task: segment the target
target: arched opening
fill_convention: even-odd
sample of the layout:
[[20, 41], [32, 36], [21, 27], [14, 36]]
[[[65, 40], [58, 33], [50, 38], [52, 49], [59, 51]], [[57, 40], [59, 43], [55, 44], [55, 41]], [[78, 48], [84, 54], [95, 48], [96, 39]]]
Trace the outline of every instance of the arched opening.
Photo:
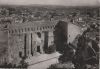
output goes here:
[[41, 33], [39, 32], [37, 32], [38, 37], [41, 38]]
[[19, 52], [19, 56], [21, 59], [22, 55], [22, 52], [20, 50]]
[[37, 46], [37, 52], [41, 53], [40, 48], [40, 46]]

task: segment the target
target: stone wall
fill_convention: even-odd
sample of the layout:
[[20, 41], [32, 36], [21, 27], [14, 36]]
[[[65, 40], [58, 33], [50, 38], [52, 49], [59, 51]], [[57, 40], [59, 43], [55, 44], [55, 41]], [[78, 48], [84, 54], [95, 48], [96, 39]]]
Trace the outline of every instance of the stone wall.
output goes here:
[[9, 63], [16, 64], [20, 63], [21, 57], [24, 56], [25, 52], [24, 54], [24, 35], [22, 34], [11, 34], [10, 36], [9, 34], [9, 38], [8, 42], [9, 40], [9, 45], [7, 46], [9, 46], [8, 50], [9, 54], [8, 52], [9, 55], [8, 60], [9, 58]]
[[8, 50], [8, 40], [7, 42], [8, 38], [8, 34], [6, 30], [5, 32], [0, 30], [0, 65], [6, 64], [4, 63], [7, 62], [7, 57], [8, 55], [7, 56]]
[[[41, 54], [45, 53], [45, 48], [46, 50], [49, 46], [50, 45], [52, 44], [53, 40], [53, 31], [56, 23], [46, 24], [48, 23], [42, 24], [37, 24], [33, 25], [35, 24], [33, 23], [29, 24], [20, 24], [14, 25], [16, 24], [10, 25], [8, 25], [7, 29], [8, 33], [7, 31], [7, 37], [8, 39], [6, 47], [7, 47], [7, 56], [6, 54], [7, 58], [7, 61], [6, 61], [8, 64], [11, 63], [14, 65], [14, 64], [19, 65], [19, 64], [23, 57], [27, 57], [27, 59], [31, 59], [29, 58], [38, 54], [38, 53]], [[5, 55], [3, 58], [3, 55], [0, 59], [2, 60], [5, 59]], [[38, 34], [38, 32], [41, 36], [41, 38]], [[4, 62], [3, 60], [2, 62]]]
[[45, 46], [46, 47], [48, 48], [49, 46], [49, 44], [50, 46], [53, 41], [53, 37], [50, 33], [54, 34], [51, 32], [48, 34], [44, 32], [38, 32], [42, 35], [41, 36], [40, 38], [37, 34], [37, 32], [32, 32], [34, 33], [30, 33], [16, 34], [11, 34], [9, 37], [9, 63], [15, 64], [19, 64], [22, 57], [27, 56], [25, 57], [29, 58], [33, 56], [37, 55], [37, 53], [41, 53], [39, 54], [45, 53], [45, 48], [46, 50]]

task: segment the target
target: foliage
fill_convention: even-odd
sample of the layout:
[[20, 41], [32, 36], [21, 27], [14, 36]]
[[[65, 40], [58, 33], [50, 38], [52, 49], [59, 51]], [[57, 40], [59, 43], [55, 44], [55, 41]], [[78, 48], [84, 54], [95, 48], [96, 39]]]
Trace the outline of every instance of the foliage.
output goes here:
[[64, 53], [64, 51], [67, 41], [67, 23], [63, 21], [59, 21], [57, 25], [55, 26], [54, 37], [54, 42], [56, 46], [56, 50], [61, 53]]
[[48, 69], [74, 69], [74, 65], [73, 64], [69, 62], [70, 63], [63, 63], [65, 64], [58, 63], [56, 64], [52, 64]]
[[47, 53], [50, 54], [55, 52], [56, 50], [56, 49], [55, 45], [50, 45], [47, 50]]

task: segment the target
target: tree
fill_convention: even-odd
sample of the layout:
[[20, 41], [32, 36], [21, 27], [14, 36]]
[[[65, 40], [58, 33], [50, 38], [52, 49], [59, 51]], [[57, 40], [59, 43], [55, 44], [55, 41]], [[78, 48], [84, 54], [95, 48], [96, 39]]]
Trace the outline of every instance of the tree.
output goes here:
[[74, 49], [73, 51], [74, 48], [72, 44], [70, 42], [69, 44], [67, 43], [68, 37], [67, 39], [68, 31], [68, 23], [63, 21], [59, 21], [57, 25], [55, 26], [54, 37], [54, 42], [56, 46], [56, 51], [57, 51], [62, 54], [58, 59], [60, 63], [65, 63], [69, 62], [69, 64], [72, 60], [74, 53]]
[[63, 21], [59, 21], [55, 27], [54, 36], [54, 42], [56, 46], [56, 50], [61, 53], [63, 54], [64, 52], [65, 46], [66, 48], [67, 38], [67, 27], [68, 23]]

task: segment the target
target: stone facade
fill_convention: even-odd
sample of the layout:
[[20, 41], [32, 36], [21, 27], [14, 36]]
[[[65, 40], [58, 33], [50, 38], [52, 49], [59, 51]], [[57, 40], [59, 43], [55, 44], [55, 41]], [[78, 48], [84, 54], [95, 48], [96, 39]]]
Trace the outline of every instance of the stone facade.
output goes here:
[[[53, 36], [53, 34], [54, 28], [56, 24], [56, 22], [42, 23], [36, 22], [32, 22], [34, 23], [27, 23], [11, 24], [7, 25], [7, 30], [5, 31], [9, 32], [7, 34], [8, 39], [7, 44], [7, 53], [8, 54], [4, 55], [8, 57], [0, 57], [1, 58], [4, 58], [2, 59], [1, 59], [3, 64], [3, 62], [7, 62], [8, 65], [10, 63], [14, 65], [19, 65], [19, 64], [23, 57], [26, 57], [28, 59], [33, 56], [38, 55], [36, 54], [41, 54], [45, 53], [45, 51], [49, 46], [53, 44], [53, 39], [54, 41]], [[6, 59], [7, 61], [3, 61], [3, 59], [5, 60]]]

